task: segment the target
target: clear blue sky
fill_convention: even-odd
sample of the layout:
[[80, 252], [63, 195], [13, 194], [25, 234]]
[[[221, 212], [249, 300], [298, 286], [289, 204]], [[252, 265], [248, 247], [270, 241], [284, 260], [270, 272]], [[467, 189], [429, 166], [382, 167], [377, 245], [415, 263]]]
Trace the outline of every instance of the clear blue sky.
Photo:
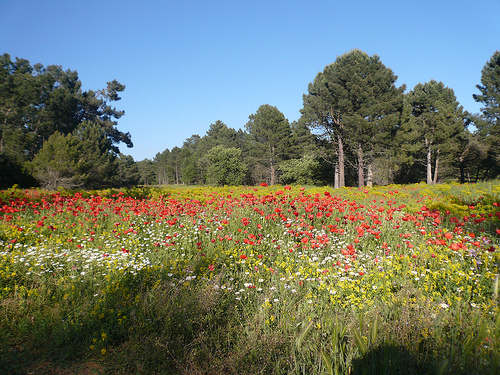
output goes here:
[[27, 59], [33, 64], [56, 65], [78, 72], [84, 90], [105, 88], [106, 82], [116, 79], [127, 87], [114, 106], [126, 112], [117, 125], [120, 130], [131, 133], [135, 148], [120, 147], [123, 153], [132, 155], [135, 160], [152, 159], [157, 153], [183, 144], [184, 140], [194, 134], [203, 136], [216, 119], [235, 129], [244, 128], [249, 116], [263, 104], [275, 105], [291, 122], [299, 118], [303, 95], [316, 74], [342, 54], [355, 48], [380, 56], [382, 62], [398, 76], [398, 86], [405, 83], [408, 91], [418, 84], [434, 79], [453, 89], [461, 106], [476, 114], [481, 106], [471, 98], [480, 82], [481, 68], [500, 47], [500, 0], [328, 1], [267, 1], [117, 0], [0, 0], [0, 53]]

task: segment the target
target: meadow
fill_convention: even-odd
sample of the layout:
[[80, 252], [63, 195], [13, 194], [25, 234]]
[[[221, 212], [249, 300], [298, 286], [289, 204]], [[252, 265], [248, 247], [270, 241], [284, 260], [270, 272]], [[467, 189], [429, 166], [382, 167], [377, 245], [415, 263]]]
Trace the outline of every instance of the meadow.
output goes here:
[[141, 188], [93, 191], [55, 191], [10, 189], [0, 192], [0, 374], [91, 374], [500, 374], [500, 311], [499, 307], [500, 225], [500, 181], [490, 183], [393, 186], [333, 189], [328, 187], [270, 186], [209, 188], [192, 187]]

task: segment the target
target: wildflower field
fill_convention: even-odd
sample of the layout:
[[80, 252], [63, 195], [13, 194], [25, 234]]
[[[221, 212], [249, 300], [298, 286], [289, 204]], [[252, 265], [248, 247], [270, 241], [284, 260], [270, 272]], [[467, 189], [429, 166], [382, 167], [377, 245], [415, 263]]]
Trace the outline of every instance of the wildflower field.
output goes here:
[[[471, 185], [418, 185], [336, 189], [277, 186], [207, 188], [139, 188], [111, 191], [55, 191], [9, 189], [0, 193], [0, 374], [46, 373], [177, 374], [500, 374], [500, 311], [499, 307], [500, 227], [500, 182]], [[87, 363], [93, 363], [93, 372], [88, 372]]]

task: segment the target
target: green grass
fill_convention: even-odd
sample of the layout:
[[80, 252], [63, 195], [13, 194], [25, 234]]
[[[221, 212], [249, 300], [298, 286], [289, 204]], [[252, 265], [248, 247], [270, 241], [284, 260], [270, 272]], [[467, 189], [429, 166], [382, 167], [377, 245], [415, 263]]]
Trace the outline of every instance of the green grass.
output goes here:
[[[72, 193], [10, 190], [1, 193], [4, 218], [0, 222], [0, 374], [69, 374], [74, 373], [155, 374], [500, 374], [499, 243], [499, 183], [487, 183], [478, 185], [394, 186], [366, 189], [343, 189], [338, 196], [332, 188], [246, 188], [242, 187], [159, 189]], [[454, 243], [464, 244], [457, 251], [451, 247]]]

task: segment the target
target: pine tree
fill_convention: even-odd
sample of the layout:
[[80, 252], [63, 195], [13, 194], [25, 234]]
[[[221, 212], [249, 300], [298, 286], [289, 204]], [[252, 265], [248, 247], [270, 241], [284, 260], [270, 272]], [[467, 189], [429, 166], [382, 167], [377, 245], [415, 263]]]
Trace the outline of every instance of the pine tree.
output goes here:
[[484, 177], [494, 178], [500, 174], [500, 51], [496, 51], [482, 69], [481, 80], [481, 85], [476, 86], [482, 94], [473, 94], [474, 99], [485, 106], [481, 108], [482, 116], [475, 121], [477, 132], [476, 134], [479, 138], [481, 143], [487, 146], [487, 154], [483, 161]]
[[254, 160], [266, 170], [267, 183], [273, 185], [277, 183], [278, 179], [278, 165], [282, 160], [286, 160], [291, 151], [291, 141], [292, 141], [290, 124], [283, 114], [275, 107], [267, 104], [266, 104], [260, 106], [256, 113], [249, 116], [249, 120], [246, 125], [250, 138], [250, 154]]
[[52, 190], [59, 186], [67, 188], [99, 188], [112, 186], [116, 184], [116, 172], [115, 155], [112, 148], [111, 141], [105, 136], [102, 128], [94, 123], [84, 122], [71, 133], [67, 135], [56, 132], [44, 143], [42, 149], [38, 152], [31, 164], [35, 176], [45, 188]]
[[65, 136], [72, 133], [84, 122], [91, 122], [102, 129], [102, 136], [109, 140], [112, 151], [116, 156], [119, 152], [118, 144], [123, 143], [132, 148], [131, 134], [117, 130], [117, 120], [125, 113], [111, 106], [110, 102], [121, 100], [118, 94], [126, 87], [115, 80], [108, 82], [105, 89], [83, 91], [76, 71], [64, 70], [60, 66], [52, 65], [45, 67], [40, 64], [31, 65], [27, 60], [18, 58], [13, 62], [8, 54], [0, 55], [0, 156], [18, 169], [15, 173], [20, 182], [23, 178], [23, 173], [29, 163], [53, 134], [57, 133]]
[[335, 145], [337, 159], [335, 171], [335, 187], [341, 187], [345, 185], [345, 163], [346, 147], [350, 149], [357, 157], [358, 186], [365, 186], [365, 168], [368, 172], [368, 184], [371, 184], [373, 165], [375, 154], [389, 136], [398, 122], [402, 104], [404, 86], [397, 88], [395, 84], [397, 78], [390, 69], [384, 66], [377, 55], [370, 56], [359, 50], [354, 50], [337, 58], [335, 62], [325, 67], [323, 72], [318, 73], [313, 83], [309, 83], [308, 94], [303, 96], [304, 105], [301, 111], [302, 115], [309, 127], [316, 130], [319, 136]]
[[208, 170], [208, 180], [219, 186], [230, 185], [234, 186], [241, 185], [245, 176], [247, 170], [247, 166], [241, 159], [242, 154], [241, 150], [233, 147], [229, 148], [220, 145], [213, 148], [208, 152], [207, 157], [210, 164]]
[[405, 100], [406, 119], [402, 125], [399, 134], [401, 149], [409, 155], [409, 160], [425, 160], [426, 180], [429, 185], [437, 182], [441, 164], [445, 156], [451, 155], [459, 149], [459, 144], [464, 136], [466, 113], [457, 101], [452, 89], [444, 86], [442, 82], [432, 80], [424, 84], [418, 83], [414, 89], [407, 94]]

